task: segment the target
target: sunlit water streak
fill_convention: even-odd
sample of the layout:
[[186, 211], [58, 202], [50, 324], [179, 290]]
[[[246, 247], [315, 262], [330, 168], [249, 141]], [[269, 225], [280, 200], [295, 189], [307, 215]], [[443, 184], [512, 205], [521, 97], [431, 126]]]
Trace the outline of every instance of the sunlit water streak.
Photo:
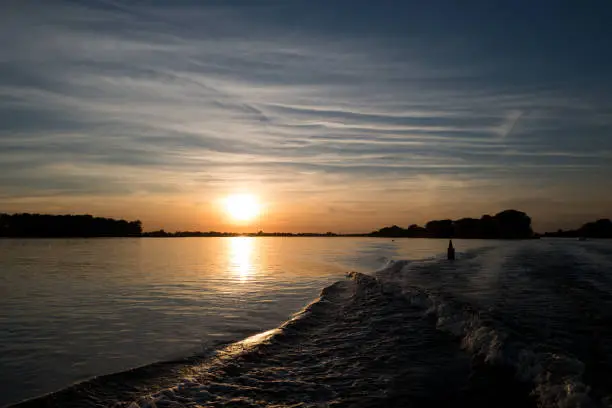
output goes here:
[[229, 240], [231, 263], [231, 269], [241, 282], [246, 282], [256, 271], [253, 259], [254, 253], [254, 247], [255, 241], [253, 238], [245, 237], [236, 237]]
[[[0, 240], [0, 405], [62, 388], [76, 381], [160, 361], [216, 352], [216, 362], [205, 363], [182, 387], [155, 399], [223, 405], [236, 398], [254, 406], [304, 402], [349, 404], [354, 395], [365, 395], [352, 405], [362, 406], [442, 403], [458, 398], [477, 406], [490, 404], [495, 393], [508, 394], [505, 402], [517, 404], [536, 403], [547, 406], [564, 403], [605, 401], [610, 360], [611, 288], [612, 244], [605, 241], [457, 241], [458, 261], [450, 264], [442, 258], [447, 241], [331, 238], [240, 238], [49, 240]], [[127, 398], [117, 386], [100, 381], [87, 386], [88, 392]], [[346, 281], [345, 274], [350, 271], [373, 273], [391, 260], [411, 259], [411, 263], [391, 263], [371, 279], [359, 274]], [[317, 297], [325, 286], [322, 298], [280, 329], [272, 330]], [[445, 377], [448, 400], [439, 400], [437, 376]], [[223, 345], [262, 332], [266, 333], [223, 351]], [[262, 384], [279, 384], [273, 396]], [[474, 367], [470, 357], [486, 364]], [[170, 385], [178, 379], [157, 382]], [[58, 406], [69, 406], [65, 397]]]

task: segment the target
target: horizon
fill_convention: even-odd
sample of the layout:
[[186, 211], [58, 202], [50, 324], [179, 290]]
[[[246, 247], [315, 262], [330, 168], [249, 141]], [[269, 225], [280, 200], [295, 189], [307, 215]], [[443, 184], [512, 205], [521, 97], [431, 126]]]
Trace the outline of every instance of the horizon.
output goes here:
[[148, 231], [255, 231], [360, 233], [391, 225], [424, 225], [428, 220], [476, 218], [514, 207], [532, 217], [534, 232], [577, 228], [589, 221], [612, 217], [612, 150], [612, 61], [607, 42], [612, 36], [612, 2], [596, 1], [588, 4], [520, 1], [505, 4], [436, 2], [310, 1], [191, 1], [134, 3], [110, 0], [37, 2], [10, 0], [4, 3], [0, 24], [3, 52], [0, 62], [0, 213], [89, 213], [98, 216], [142, 221]]
[[[574, 228], [563, 228], [547, 231], [533, 229], [533, 220], [527, 213], [514, 209], [506, 209], [497, 213], [487, 214], [483, 214], [479, 217], [461, 217], [456, 219], [442, 218], [429, 220], [421, 224], [412, 223], [408, 224], [404, 224], [396, 223], [379, 227], [370, 231], [337, 232], [329, 229], [317, 231], [279, 231], [249, 230], [245, 229], [241, 231], [204, 229], [200, 230], [168, 230], [162, 227], [154, 230], [145, 228], [140, 219], [120, 219], [109, 217], [101, 217], [95, 214], [81, 213], [59, 214], [23, 213], [17, 213], [9, 214], [0, 212], [0, 216], [7, 215], [10, 217], [20, 215], [63, 217], [89, 217], [107, 219], [114, 221], [125, 221], [129, 223], [138, 223], [142, 226], [142, 230], [141, 234], [147, 234], [162, 233], [171, 235], [174, 234], [207, 234], [211, 233], [218, 234], [242, 236], [273, 235], [277, 234], [298, 235], [330, 235], [335, 236], [366, 235], [370, 235], [387, 228], [397, 227], [407, 230], [413, 227], [424, 228], [429, 222], [450, 221], [454, 223], [465, 220], [481, 220], [487, 217], [495, 217], [504, 212], [518, 212], [529, 217], [532, 229], [532, 233], [536, 236], [560, 232], [576, 232], [587, 225], [595, 222], [606, 221], [610, 222], [610, 219], [604, 218], [586, 221], [582, 223]], [[408, 238], [440, 238], [438, 237], [426, 237], [412, 236]], [[441, 237], [444, 238], [460, 239], [463, 237]], [[377, 235], [380, 237], [385, 237], [385, 235]]]

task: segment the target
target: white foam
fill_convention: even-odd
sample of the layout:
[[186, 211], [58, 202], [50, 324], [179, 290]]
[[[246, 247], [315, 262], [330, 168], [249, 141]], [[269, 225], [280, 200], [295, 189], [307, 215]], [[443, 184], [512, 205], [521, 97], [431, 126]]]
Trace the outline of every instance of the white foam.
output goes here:
[[460, 337], [461, 345], [465, 350], [484, 359], [486, 363], [510, 365], [515, 371], [519, 380], [532, 382], [534, 386], [533, 392], [541, 407], [575, 408], [591, 406], [593, 402], [589, 396], [589, 387], [584, 384], [582, 380], [584, 365], [581, 361], [567, 356], [549, 353], [536, 353], [526, 345], [511, 342], [502, 327], [483, 323], [477, 311], [473, 311], [458, 302], [446, 298], [441, 294], [434, 294], [412, 285], [410, 277], [412, 272], [409, 267], [414, 264], [407, 261], [390, 262], [376, 273], [383, 285], [399, 285], [401, 292], [413, 305], [423, 308], [425, 314], [435, 316], [438, 329]]

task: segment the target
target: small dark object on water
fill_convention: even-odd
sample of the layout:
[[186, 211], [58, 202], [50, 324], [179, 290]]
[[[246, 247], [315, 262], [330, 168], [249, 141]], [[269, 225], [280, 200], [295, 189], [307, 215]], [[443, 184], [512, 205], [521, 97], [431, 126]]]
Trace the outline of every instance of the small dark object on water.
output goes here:
[[449, 246], [447, 252], [447, 259], [450, 260], [455, 260], [455, 250], [452, 243], [452, 240], [449, 240]]

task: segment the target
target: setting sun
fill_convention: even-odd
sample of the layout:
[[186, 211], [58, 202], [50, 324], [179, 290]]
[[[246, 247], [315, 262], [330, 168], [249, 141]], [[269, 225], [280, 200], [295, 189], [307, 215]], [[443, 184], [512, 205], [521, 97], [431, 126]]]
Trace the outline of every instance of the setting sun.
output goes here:
[[260, 211], [260, 204], [255, 196], [247, 194], [240, 194], [227, 197], [224, 202], [225, 209], [232, 219], [239, 221], [248, 221], [253, 219], [259, 215]]

